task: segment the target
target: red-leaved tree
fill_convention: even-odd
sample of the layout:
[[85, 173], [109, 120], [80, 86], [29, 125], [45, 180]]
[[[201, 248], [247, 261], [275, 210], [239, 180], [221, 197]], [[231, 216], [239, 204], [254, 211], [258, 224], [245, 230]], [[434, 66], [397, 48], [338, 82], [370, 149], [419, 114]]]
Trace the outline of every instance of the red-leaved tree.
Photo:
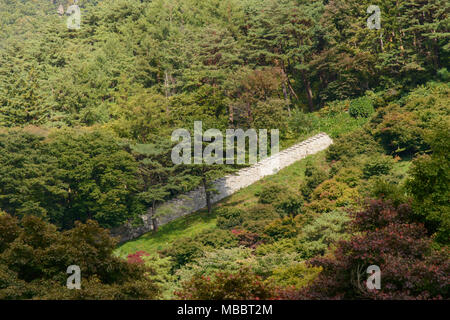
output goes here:
[[[333, 257], [321, 257], [310, 260], [309, 263], [314, 266], [320, 266], [324, 269], [316, 281], [306, 289], [299, 293], [299, 298], [312, 299], [449, 299], [450, 273], [449, 251], [447, 247], [439, 250], [432, 249], [431, 242], [423, 225], [414, 223], [409, 223], [407, 218], [411, 216], [411, 210], [407, 204], [393, 208], [392, 204], [376, 200], [369, 202], [367, 208], [362, 212], [356, 214], [355, 223], [357, 234], [348, 241], [341, 241], [336, 250]], [[368, 290], [365, 282], [369, 275], [365, 272], [370, 265], [376, 265], [380, 267], [381, 273], [381, 290]]]

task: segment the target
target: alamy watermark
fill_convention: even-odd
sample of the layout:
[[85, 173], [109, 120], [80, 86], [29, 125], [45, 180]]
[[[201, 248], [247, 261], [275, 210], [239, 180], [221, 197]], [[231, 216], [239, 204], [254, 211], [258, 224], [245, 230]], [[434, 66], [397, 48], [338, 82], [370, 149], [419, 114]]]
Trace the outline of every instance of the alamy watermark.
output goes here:
[[372, 265], [367, 268], [367, 273], [370, 274], [366, 282], [366, 285], [367, 289], [372, 290], [377, 289], [375, 290], [380, 290], [381, 288], [381, 271], [379, 266], [375, 265]]
[[80, 290], [81, 288], [81, 270], [79, 266], [77, 265], [72, 265], [67, 268], [67, 274], [71, 274], [67, 279], [66, 285], [68, 289], [75, 289]]
[[[172, 149], [171, 158], [174, 164], [200, 164], [204, 163], [209, 165], [216, 164], [254, 164], [268, 157], [268, 129], [262, 129], [257, 130], [253, 129], [249, 129], [245, 131], [241, 129], [227, 129], [225, 137], [219, 129], [209, 129], [203, 133], [202, 121], [194, 121], [194, 140], [192, 144], [192, 138], [190, 132], [186, 129], [178, 129], [172, 132], [172, 142], [180, 142]], [[271, 155], [276, 155], [279, 151], [279, 129], [272, 129], [270, 135]], [[248, 139], [248, 163], [246, 155], [247, 137]], [[203, 142], [209, 142], [209, 143], [203, 150]], [[224, 153], [224, 137], [225, 139], [226, 150]], [[238, 147], [235, 154], [235, 146]]]
[[66, 21], [67, 28], [70, 30], [77, 30], [81, 29], [81, 10], [77, 3], [78, 1], [79, 0], [75, 0], [74, 3], [67, 8], [67, 11], [64, 11], [64, 8], [62, 4], [61, 4], [58, 9], [58, 13], [61, 17], [65, 14], [69, 16], [68, 17]]
[[373, 14], [367, 19], [367, 27], [372, 30], [374, 29], [379, 30], [381, 27], [381, 11], [379, 7], [379, 6], [374, 5], [370, 5], [367, 10], [368, 15], [369, 14]]

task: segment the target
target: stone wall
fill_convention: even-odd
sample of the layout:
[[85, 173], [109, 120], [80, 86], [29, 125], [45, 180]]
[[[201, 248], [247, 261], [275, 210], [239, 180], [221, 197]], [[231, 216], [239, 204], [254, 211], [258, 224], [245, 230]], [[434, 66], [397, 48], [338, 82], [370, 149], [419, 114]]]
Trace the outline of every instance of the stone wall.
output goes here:
[[[212, 197], [212, 203], [215, 203], [231, 195], [241, 189], [249, 186], [266, 176], [274, 174], [280, 170], [308, 156], [326, 149], [333, 143], [332, 139], [325, 133], [321, 133], [313, 137], [282, 151], [263, 160], [250, 167], [241, 170], [231, 175], [229, 175], [215, 181], [214, 186], [217, 191]], [[153, 230], [153, 219], [156, 219], [158, 227], [173, 220], [206, 207], [206, 201], [204, 189], [201, 187], [160, 205], [153, 214], [151, 207], [147, 214], [142, 216], [143, 224], [137, 227], [134, 227], [128, 224], [115, 229], [111, 231], [112, 235], [120, 238], [120, 242], [125, 242], [136, 238], [149, 231]]]

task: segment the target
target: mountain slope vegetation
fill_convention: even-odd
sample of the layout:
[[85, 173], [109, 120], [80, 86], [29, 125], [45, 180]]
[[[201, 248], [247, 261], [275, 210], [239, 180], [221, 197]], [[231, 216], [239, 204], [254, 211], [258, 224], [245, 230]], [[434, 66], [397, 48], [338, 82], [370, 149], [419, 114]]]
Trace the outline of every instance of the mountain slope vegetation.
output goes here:
[[[0, 299], [335, 299], [448, 299], [449, 295], [449, 131], [449, 2], [442, 0], [402, 0], [394, 1], [319, 0], [0, 0]], [[210, 210], [180, 219], [119, 248], [107, 231], [125, 223], [139, 224], [139, 216], [169, 199], [203, 185], [208, 193], [210, 181], [242, 166], [173, 165], [171, 133], [179, 127], [193, 131], [194, 121], [202, 121], [204, 129], [279, 129], [282, 149], [324, 130], [335, 142], [328, 150], [300, 162], [226, 199]], [[382, 289], [368, 290], [362, 280], [369, 265], [378, 265], [382, 271]], [[81, 291], [65, 288], [67, 266], [79, 265], [84, 275]], [[65, 10], [76, 2], [81, 12], [81, 29], [67, 29]], [[381, 29], [368, 28], [369, 4], [380, 7]]]

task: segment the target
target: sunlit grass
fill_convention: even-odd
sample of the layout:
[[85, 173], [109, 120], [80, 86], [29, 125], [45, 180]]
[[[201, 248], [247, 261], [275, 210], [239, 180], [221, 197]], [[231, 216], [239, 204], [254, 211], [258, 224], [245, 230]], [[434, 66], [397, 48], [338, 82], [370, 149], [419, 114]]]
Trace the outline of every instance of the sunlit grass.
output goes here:
[[143, 250], [147, 252], [155, 252], [167, 248], [176, 238], [193, 236], [207, 229], [214, 229], [216, 226], [216, 218], [214, 214], [210, 215], [204, 210], [182, 217], [160, 227], [158, 232], [150, 232], [143, 235], [137, 239], [128, 242], [120, 246], [115, 252], [117, 256], [125, 257], [129, 254], [138, 251]]

